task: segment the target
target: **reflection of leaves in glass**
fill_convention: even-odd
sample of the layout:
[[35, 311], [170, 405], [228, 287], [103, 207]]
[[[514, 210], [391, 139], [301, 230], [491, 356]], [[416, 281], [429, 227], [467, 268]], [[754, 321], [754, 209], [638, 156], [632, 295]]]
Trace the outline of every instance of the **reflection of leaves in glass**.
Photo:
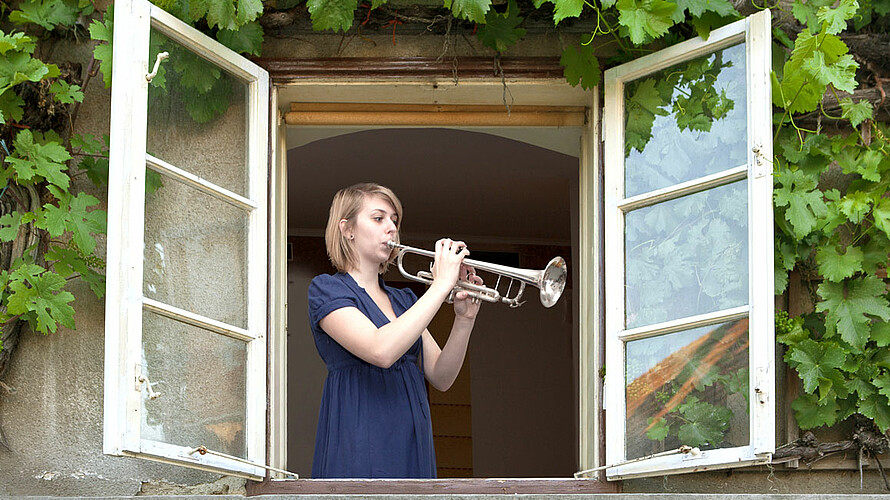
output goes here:
[[625, 195], [630, 196], [665, 187], [745, 164], [746, 160], [746, 122], [745, 45], [737, 45], [705, 57], [698, 58], [627, 83], [625, 106]]
[[681, 426], [678, 431], [678, 439], [683, 443], [689, 446], [699, 447], [707, 445], [716, 446], [723, 442], [724, 435], [729, 426], [729, 421], [733, 413], [727, 407], [714, 405], [704, 401], [699, 401], [695, 396], [690, 396], [685, 403], [678, 407], [679, 411], [686, 423]]
[[166, 51], [170, 54], [168, 61], [160, 65], [158, 73], [151, 82], [149, 95], [150, 105], [156, 107], [161, 105], [184, 108], [195, 122], [207, 123], [222, 115], [229, 107], [233, 93], [232, 83], [226, 74], [218, 67], [156, 32], [152, 31], [150, 43], [150, 52], [152, 61], [156, 54]]
[[747, 233], [746, 188], [743, 182], [728, 185], [630, 212], [626, 217], [626, 306], [627, 328], [635, 327], [742, 305], [747, 302]]

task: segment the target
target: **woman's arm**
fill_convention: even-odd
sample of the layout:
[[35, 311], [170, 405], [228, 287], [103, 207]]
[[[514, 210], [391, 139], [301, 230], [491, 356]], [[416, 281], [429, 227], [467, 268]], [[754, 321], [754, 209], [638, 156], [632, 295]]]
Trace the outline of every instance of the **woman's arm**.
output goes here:
[[[439, 346], [428, 330], [423, 333], [424, 367], [425, 376], [436, 389], [443, 392], [449, 389], [457, 377], [463, 364], [470, 337], [480, 306], [479, 300], [473, 300], [467, 297], [466, 292], [458, 292], [454, 299], [455, 319], [445, 347], [440, 350]], [[471, 267], [464, 266], [460, 274], [468, 276], [468, 280], [478, 285], [482, 285], [482, 280]]]
[[401, 315], [383, 327], [377, 328], [371, 320], [354, 307], [346, 307], [333, 311], [319, 321], [319, 326], [338, 343], [354, 355], [376, 366], [388, 368], [404, 354], [424, 331], [451, 291], [456, 283], [462, 260], [468, 253], [464, 247], [459, 251], [447, 249], [450, 241], [440, 240], [436, 246], [437, 253], [433, 272], [434, 280], [429, 290], [411, 307]]

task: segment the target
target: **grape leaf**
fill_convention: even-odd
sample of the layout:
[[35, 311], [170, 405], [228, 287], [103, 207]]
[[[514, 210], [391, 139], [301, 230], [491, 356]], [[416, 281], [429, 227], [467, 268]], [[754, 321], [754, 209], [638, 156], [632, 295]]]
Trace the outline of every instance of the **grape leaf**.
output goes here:
[[0, 94], [0, 124], [5, 124], [7, 119], [7, 118], [17, 122], [22, 120], [24, 114], [23, 107], [26, 102], [11, 89], [7, 89], [6, 91]]
[[630, 39], [634, 44], [639, 45], [664, 35], [674, 23], [672, 19], [673, 13], [677, 6], [676, 4], [662, 0], [618, 0], [616, 5], [619, 12], [619, 24], [627, 28]]
[[886, 396], [879, 394], [874, 394], [859, 403], [859, 412], [866, 417], [871, 418], [882, 432], [886, 432], [890, 427], [890, 402]]
[[93, 52], [94, 58], [100, 62], [99, 68], [103, 76], [103, 81], [106, 88], [110, 88], [111, 84], [112, 70], [112, 57], [113, 19], [112, 6], [110, 6], [106, 12], [102, 21], [93, 20], [89, 27], [91, 39], [101, 42], [94, 47]]
[[92, 269], [84, 259], [83, 255], [75, 249], [54, 246], [49, 249], [45, 255], [48, 262], [52, 262], [53, 270], [61, 276], [67, 278], [77, 273], [83, 281], [87, 283], [98, 298], [103, 298], [105, 291], [105, 277], [100, 273]]
[[803, 394], [796, 398], [791, 405], [795, 412], [795, 417], [801, 429], [810, 429], [825, 425], [832, 425], [837, 422], [840, 408], [836, 400], [832, 399], [827, 399], [820, 402], [813, 394]]
[[17, 237], [22, 221], [22, 214], [17, 211], [12, 211], [14, 212], [4, 214], [0, 219], [0, 241], [5, 242], [13, 241]]
[[55, 93], [54, 98], [64, 104], [72, 104], [75, 102], [82, 103], [84, 98], [84, 94], [79, 85], [71, 85], [67, 82], [63, 80], [56, 80], [50, 87], [50, 92]]
[[490, 8], [491, 0], [445, 0], [444, 4], [446, 8], [450, 8], [455, 18], [462, 18], [480, 24], [484, 24], [486, 15]]
[[518, 26], [525, 20], [519, 14], [519, 7], [514, 0], [510, 0], [507, 5], [507, 9], [503, 14], [491, 9], [486, 16], [486, 23], [478, 29], [477, 36], [484, 45], [500, 53], [504, 53], [511, 46], [518, 42], [525, 35], [526, 30]]
[[875, 226], [885, 233], [890, 238], [890, 199], [883, 198], [876, 203], [873, 212]]
[[890, 343], [890, 323], [886, 322], [879, 322], [872, 325], [871, 337], [876, 343], [878, 347], [887, 347]]
[[312, 23], [313, 29], [319, 31], [323, 30], [344, 31], [348, 31], [354, 22], [354, 12], [357, 7], [357, 0], [307, 0], [307, 7], [309, 11]]
[[582, 88], [586, 90], [591, 90], [599, 83], [601, 73], [598, 59], [594, 56], [594, 50], [592, 45], [579, 45], [577, 46], [569, 46], [563, 52], [560, 59], [560, 64], [564, 69], [564, 75], [567, 81], [574, 87], [580, 83]]
[[653, 417], [648, 418], [648, 425], [646, 435], [648, 439], [658, 441], [663, 441], [668, 435], [670, 431], [670, 426], [663, 418], [659, 418], [653, 425]]
[[579, 17], [581, 14], [585, 3], [584, 0], [554, 0], [554, 12], [553, 16], [554, 24], [557, 25], [562, 20], [566, 18]]
[[678, 429], [678, 437], [682, 443], [691, 446], [703, 446], [709, 444], [717, 447], [723, 440], [724, 435], [729, 426], [729, 421], [732, 415], [732, 411], [725, 407], [713, 405], [703, 401], [693, 401], [680, 405], [678, 409], [687, 422]]
[[55, 29], [58, 25], [67, 26], [73, 26], [77, 21], [80, 11], [76, 0], [26, 0], [19, 5], [19, 9], [9, 13], [9, 20], [18, 24], [34, 23], [49, 31]]
[[[814, 393], [822, 381], [844, 380], [839, 370], [845, 361], [845, 354], [838, 344], [828, 341], [817, 341], [810, 339], [804, 339], [789, 348], [785, 356], [786, 362], [797, 371], [803, 383], [804, 389], [807, 393]], [[820, 399], [824, 399], [827, 394], [820, 391]]]
[[64, 163], [72, 158], [67, 150], [58, 142], [50, 140], [43, 144], [36, 142], [31, 131], [26, 129], [19, 132], [14, 141], [14, 154], [7, 157], [6, 162], [11, 164], [16, 173], [19, 181], [31, 182], [38, 181], [42, 178], [55, 185], [67, 189], [70, 179], [66, 173], [67, 167]]
[[825, 312], [826, 330], [829, 335], [836, 331], [842, 339], [858, 350], [862, 350], [869, 337], [871, 318], [876, 316], [884, 321], [890, 320], [890, 306], [884, 297], [885, 285], [881, 279], [873, 276], [850, 279], [843, 283], [836, 283], [824, 282], [818, 286], [818, 293], [823, 300], [816, 304], [816, 312]]
[[846, 195], [838, 204], [839, 209], [849, 220], [855, 224], [859, 223], [867, 216], [871, 209], [871, 204], [872, 200], [869, 194], [860, 191], [856, 191]]
[[11, 292], [8, 298], [7, 309], [9, 313], [19, 315], [33, 313], [36, 318], [35, 330], [42, 333], [55, 332], [59, 323], [69, 328], [74, 329], [74, 309], [68, 304], [74, 300], [74, 296], [69, 292], [61, 290], [67, 281], [59, 275], [34, 264], [24, 264], [10, 274], [9, 288]]
[[801, 67], [803, 70], [814, 76], [816, 81], [823, 85], [833, 85], [836, 89], [851, 93], [853, 92], [858, 84], [855, 78], [855, 73], [859, 66], [851, 54], [844, 54], [832, 62], [828, 62], [825, 54], [821, 51], [816, 51], [808, 58], [803, 63]]
[[820, 274], [826, 279], [833, 282], [839, 282], [854, 275], [857, 271], [862, 271], [863, 252], [860, 248], [852, 245], [848, 246], [845, 253], [841, 254], [835, 246], [827, 245], [818, 249], [816, 256], [816, 260]]
[[816, 228], [819, 220], [828, 214], [827, 207], [823, 199], [823, 193], [816, 188], [817, 181], [800, 170], [780, 170], [775, 176], [777, 186], [774, 192], [774, 202], [777, 207], [787, 207], [784, 214], [786, 220], [791, 223], [795, 235], [798, 239], [802, 239]]
[[816, 16], [818, 21], [823, 23], [822, 33], [837, 34], [846, 29], [847, 25], [847, 20], [852, 19], [859, 7], [857, 0], [841, 0], [836, 6], [825, 6], [819, 7]]
[[29, 36], [22, 32], [16, 32], [7, 35], [0, 29], [0, 56], [11, 50], [31, 54], [33, 53], [36, 47], [35, 41]]
[[260, 24], [256, 22], [249, 22], [240, 27], [238, 30], [232, 30], [224, 29], [219, 31], [216, 35], [218, 41], [235, 52], [260, 56], [263, 40], [263, 30]]
[[872, 119], [874, 106], [868, 101], [863, 99], [854, 104], [851, 97], [846, 97], [840, 100], [840, 104], [842, 111], [842, 117], [849, 120], [852, 126], [856, 127], [866, 120]]

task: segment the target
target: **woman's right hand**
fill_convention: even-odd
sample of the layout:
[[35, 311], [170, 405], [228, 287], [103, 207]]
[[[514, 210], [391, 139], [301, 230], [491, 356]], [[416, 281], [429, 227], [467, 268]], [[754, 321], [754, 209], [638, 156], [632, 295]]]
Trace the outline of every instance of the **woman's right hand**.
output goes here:
[[439, 285], [449, 293], [454, 287], [458, 280], [462, 262], [469, 253], [465, 243], [461, 241], [454, 241], [448, 238], [444, 238], [437, 241], [435, 247], [435, 258], [432, 270], [433, 278], [433, 286]]

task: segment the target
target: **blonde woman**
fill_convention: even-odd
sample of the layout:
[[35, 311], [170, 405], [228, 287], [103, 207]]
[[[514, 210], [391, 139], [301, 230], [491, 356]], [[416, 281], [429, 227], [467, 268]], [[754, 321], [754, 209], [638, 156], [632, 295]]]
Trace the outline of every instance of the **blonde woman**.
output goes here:
[[319, 415], [312, 476], [318, 478], [436, 478], [435, 456], [424, 376], [436, 390], [448, 390], [462, 366], [480, 302], [461, 291], [454, 296], [455, 321], [445, 346], [441, 349], [426, 328], [461, 276], [479, 285], [483, 281], [462, 261], [469, 253], [464, 242], [441, 239], [436, 243], [432, 286], [418, 299], [411, 290], [386, 287], [381, 277], [395, 254], [386, 242], [398, 240], [403, 206], [391, 190], [376, 184], [360, 184], [339, 190], [332, 203], [325, 236], [328, 255], [338, 273], [316, 276], [309, 287], [309, 318], [316, 346], [328, 369]]

